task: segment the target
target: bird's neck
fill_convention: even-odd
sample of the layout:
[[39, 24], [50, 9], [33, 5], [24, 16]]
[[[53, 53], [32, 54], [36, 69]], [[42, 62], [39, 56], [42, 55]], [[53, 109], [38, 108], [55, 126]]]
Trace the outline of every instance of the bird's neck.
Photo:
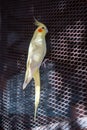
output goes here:
[[45, 40], [45, 36], [40, 33], [38, 35], [37, 33], [34, 37], [35, 40]]

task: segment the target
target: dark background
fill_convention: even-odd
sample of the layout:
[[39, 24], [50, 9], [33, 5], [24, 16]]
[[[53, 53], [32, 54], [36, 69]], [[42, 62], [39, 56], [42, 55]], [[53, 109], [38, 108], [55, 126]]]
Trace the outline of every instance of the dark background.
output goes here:
[[[40, 126], [40, 130], [42, 125], [48, 125], [53, 123], [64, 122], [68, 121], [73, 129], [80, 129], [78, 123], [78, 127], [74, 122], [77, 118], [83, 117], [87, 115], [87, 1], [85, 0], [43, 0], [31, 0], [33, 1], [25, 0], [7, 0], [9, 1], [2, 0], [0, 7], [1, 11], [0, 14], [0, 83], [0, 103], [1, 127], [5, 130], [16, 130], [14, 129], [29, 130], [35, 128], [35, 126]], [[41, 75], [41, 98], [39, 108], [37, 114], [36, 124], [33, 119], [34, 113], [34, 85], [33, 80], [29, 85], [23, 93], [22, 86], [24, 78], [26, 64], [27, 54], [29, 43], [32, 37], [33, 33], [36, 28], [34, 24], [34, 17], [48, 26], [49, 33], [46, 37], [47, 45], [47, 54], [45, 58], [47, 60], [46, 64], [46, 68], [42, 65], [40, 69]], [[51, 128], [56, 130], [61, 126], [57, 124], [57, 128], [53, 128], [54, 124]], [[61, 127], [62, 130], [62, 124]]]

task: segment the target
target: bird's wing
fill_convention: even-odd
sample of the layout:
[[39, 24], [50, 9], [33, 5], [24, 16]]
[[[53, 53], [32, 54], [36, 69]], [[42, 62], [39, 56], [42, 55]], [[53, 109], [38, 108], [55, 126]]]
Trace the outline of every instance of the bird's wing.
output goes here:
[[23, 89], [25, 89], [28, 84], [31, 80], [32, 78], [32, 74], [30, 64], [30, 59], [28, 59], [27, 62], [26, 68], [25, 79], [23, 85]]

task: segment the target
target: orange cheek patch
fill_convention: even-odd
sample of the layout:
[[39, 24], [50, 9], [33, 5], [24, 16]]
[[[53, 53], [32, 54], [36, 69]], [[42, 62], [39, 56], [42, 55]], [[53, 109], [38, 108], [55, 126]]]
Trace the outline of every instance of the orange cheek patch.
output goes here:
[[42, 32], [43, 31], [40, 27], [40, 29], [38, 29], [38, 32]]

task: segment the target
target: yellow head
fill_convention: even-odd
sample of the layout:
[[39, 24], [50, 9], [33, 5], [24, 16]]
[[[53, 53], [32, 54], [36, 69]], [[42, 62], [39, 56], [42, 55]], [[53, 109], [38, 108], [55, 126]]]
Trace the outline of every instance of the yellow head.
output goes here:
[[36, 33], [43, 34], [41, 35], [46, 35], [48, 33], [48, 29], [47, 28], [44, 24], [40, 22], [35, 19], [35, 25], [39, 27], [36, 29]]

